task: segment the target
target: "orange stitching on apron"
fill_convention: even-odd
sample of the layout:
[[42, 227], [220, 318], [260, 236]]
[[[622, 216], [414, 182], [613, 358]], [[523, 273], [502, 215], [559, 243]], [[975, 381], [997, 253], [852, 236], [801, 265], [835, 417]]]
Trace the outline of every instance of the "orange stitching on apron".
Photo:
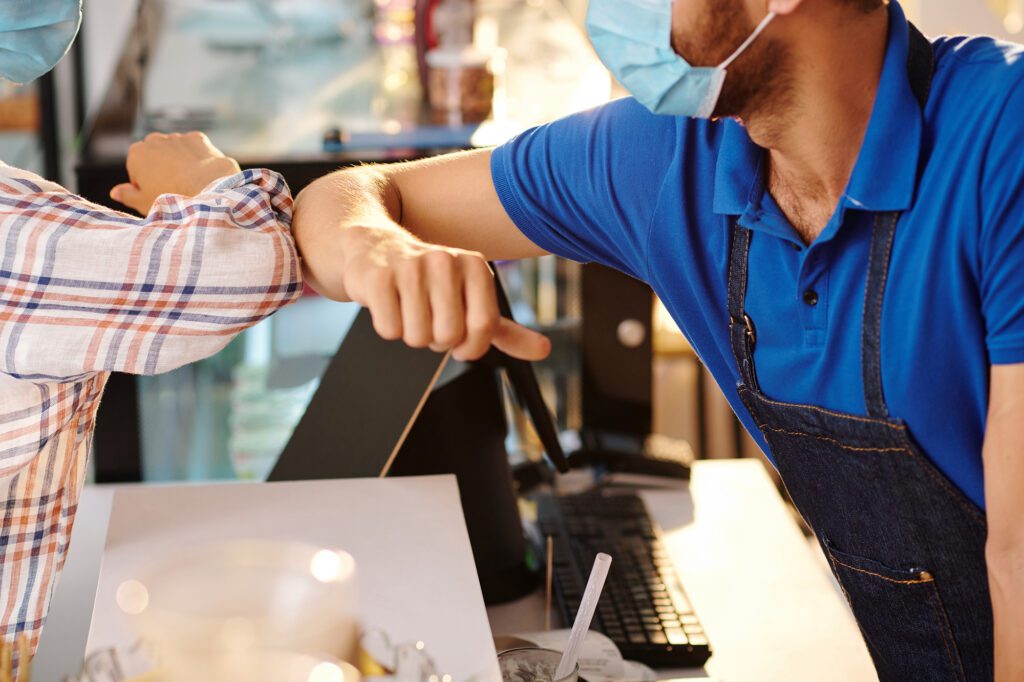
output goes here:
[[832, 564], [832, 568], [837, 582], [846, 599], [852, 611], [853, 603], [841, 579], [840, 580], [838, 575], [839, 571], [836, 565], [838, 562], [832, 553], [827, 547], [823, 547], [828, 559]]
[[[984, 524], [986, 520], [985, 515], [972, 505], [963, 499], [963, 494], [957, 489], [953, 488], [949, 482], [935, 470], [929, 462], [917, 461], [918, 466], [935, 482], [945, 491], [947, 495], [961, 507], [975, 521]], [[858, 452], [900, 452], [915, 460], [920, 460], [921, 456], [907, 447], [876, 448], [848, 446], [833, 438], [795, 431], [791, 431], [772, 427], [762, 424], [757, 424], [759, 429], [788, 435], [812, 438], [832, 443], [846, 450]]]
[[782, 407], [790, 407], [815, 411], [829, 416], [833, 416], [854, 421], [884, 426], [894, 430], [905, 431], [905, 426], [901, 424], [892, 424], [885, 421], [866, 417], [861, 417], [837, 412], [811, 405], [807, 405], [783, 402], [771, 399], [762, 394], [755, 394], [756, 397], [770, 404]]
[[934, 578], [921, 578], [913, 580], [899, 580], [887, 577], [881, 574], [864, 569], [861, 569], [845, 563], [841, 561], [832, 554], [832, 559], [836, 563], [854, 571], [873, 576], [887, 581], [892, 583], [909, 585], [914, 584], [921, 584], [934, 582]]
[[907, 448], [901, 447], [882, 448], [860, 447], [855, 447], [847, 445], [835, 439], [829, 437], [810, 434], [802, 432], [786, 430], [767, 426], [767, 425], [758, 424], [759, 429], [794, 436], [800, 436], [812, 438], [832, 443], [844, 449], [853, 451], [864, 452], [905, 452]]

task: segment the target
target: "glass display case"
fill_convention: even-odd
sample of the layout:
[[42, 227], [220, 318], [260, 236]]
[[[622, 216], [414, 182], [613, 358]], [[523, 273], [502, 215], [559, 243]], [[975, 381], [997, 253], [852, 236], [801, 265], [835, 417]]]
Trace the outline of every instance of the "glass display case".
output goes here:
[[[247, 166], [265, 166], [282, 172], [295, 193], [311, 180], [346, 164], [417, 159], [443, 152], [499, 144], [527, 128], [608, 101], [612, 81], [560, 0], [476, 0], [475, 41], [489, 57], [495, 85], [491, 115], [481, 122], [437, 121], [423, 98], [415, 40], [407, 39], [418, 6], [412, 0], [370, 3], [360, 0], [217, 0], [142, 0], [137, 20], [104, 103], [85, 134], [78, 172], [80, 191], [92, 200], [107, 203], [106, 191], [123, 177], [123, 158], [129, 143], [152, 131], [204, 130], [222, 150]], [[98, 422], [95, 452], [98, 480], [262, 479], [284, 446], [357, 311], [354, 305], [329, 302], [308, 292], [300, 301], [246, 332], [213, 358], [156, 378], [112, 377]], [[579, 425], [580, 267], [547, 258], [516, 264], [499, 264], [519, 320], [546, 330], [555, 340], [555, 354], [541, 370], [543, 388], [563, 427]]]

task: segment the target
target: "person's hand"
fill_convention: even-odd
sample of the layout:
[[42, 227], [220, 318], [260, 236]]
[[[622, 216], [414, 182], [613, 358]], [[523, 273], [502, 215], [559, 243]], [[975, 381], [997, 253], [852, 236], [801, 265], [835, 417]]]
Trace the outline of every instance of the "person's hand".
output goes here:
[[475, 360], [486, 354], [491, 345], [511, 356], [526, 360], [541, 360], [550, 353], [550, 342], [546, 337], [500, 316], [493, 274], [485, 258], [478, 253], [424, 243], [409, 233], [396, 227], [350, 227], [343, 230], [341, 239], [342, 277], [341, 285], [344, 296], [367, 307], [371, 313], [376, 331], [387, 340], [402, 340], [409, 346], [443, 352], [451, 351], [457, 360]]
[[240, 169], [237, 162], [221, 153], [202, 132], [192, 132], [185, 134], [166, 134], [150, 133], [144, 141], [133, 143], [129, 149], [126, 163], [130, 182], [117, 185], [110, 192], [111, 198], [146, 216], [149, 212], [153, 203], [159, 195], [167, 193], [193, 197], [215, 180], [238, 173]]

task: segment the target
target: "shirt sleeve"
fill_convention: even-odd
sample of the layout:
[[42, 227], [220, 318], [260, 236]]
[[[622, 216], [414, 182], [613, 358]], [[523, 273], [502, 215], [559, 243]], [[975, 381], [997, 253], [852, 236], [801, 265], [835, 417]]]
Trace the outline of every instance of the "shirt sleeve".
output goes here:
[[600, 262], [643, 280], [648, 276], [647, 249], [651, 218], [675, 148], [677, 121], [670, 117], [654, 116], [633, 99], [622, 99], [593, 110], [567, 117], [524, 133], [494, 150], [491, 161], [492, 178], [500, 200], [511, 219], [530, 240], [548, 252], [579, 262]]
[[292, 200], [286, 183], [276, 172], [252, 169], [215, 182], [197, 196], [161, 195], [146, 218], [139, 218], [93, 204], [31, 174], [5, 168], [0, 185], [0, 371], [22, 379], [50, 381], [77, 380], [94, 372], [111, 371], [145, 374], [164, 372], [217, 353], [236, 335], [301, 295], [300, 266], [290, 231]]
[[981, 266], [980, 283], [983, 313], [986, 324], [986, 342], [992, 364], [998, 365], [1024, 363], [1024, 152], [1024, 88], [1019, 84], [1012, 89], [990, 144], [981, 191], [983, 216], [980, 255]]

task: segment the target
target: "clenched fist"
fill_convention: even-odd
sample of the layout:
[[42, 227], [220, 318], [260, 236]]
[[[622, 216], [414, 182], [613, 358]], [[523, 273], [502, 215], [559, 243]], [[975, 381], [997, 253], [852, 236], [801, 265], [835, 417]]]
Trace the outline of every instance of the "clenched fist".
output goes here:
[[402, 339], [408, 345], [442, 352], [451, 351], [457, 360], [475, 360], [484, 355], [492, 345], [511, 356], [528, 360], [541, 360], [550, 353], [550, 342], [547, 338], [500, 315], [493, 275], [486, 260], [480, 253], [425, 243], [400, 228], [352, 226], [343, 231], [339, 241], [342, 276], [336, 291], [321, 292], [358, 302], [370, 310], [376, 331], [383, 337], [392, 340]]
[[116, 186], [110, 192], [110, 197], [144, 215], [148, 214], [156, 198], [162, 194], [177, 194], [189, 197], [194, 196], [215, 180], [241, 172], [238, 163], [218, 150], [202, 132], [192, 132], [185, 134], [169, 134], [151, 133], [141, 142], [136, 142], [129, 148], [126, 165], [130, 181]]

